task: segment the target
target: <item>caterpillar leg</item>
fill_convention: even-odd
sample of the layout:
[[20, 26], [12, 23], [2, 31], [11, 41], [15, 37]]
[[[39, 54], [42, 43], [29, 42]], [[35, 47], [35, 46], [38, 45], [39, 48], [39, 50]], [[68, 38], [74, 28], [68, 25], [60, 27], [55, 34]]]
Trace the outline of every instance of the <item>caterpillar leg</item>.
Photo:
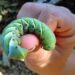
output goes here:
[[2, 65], [5, 67], [9, 67], [10, 65], [10, 61], [7, 55], [3, 52], [2, 61]]

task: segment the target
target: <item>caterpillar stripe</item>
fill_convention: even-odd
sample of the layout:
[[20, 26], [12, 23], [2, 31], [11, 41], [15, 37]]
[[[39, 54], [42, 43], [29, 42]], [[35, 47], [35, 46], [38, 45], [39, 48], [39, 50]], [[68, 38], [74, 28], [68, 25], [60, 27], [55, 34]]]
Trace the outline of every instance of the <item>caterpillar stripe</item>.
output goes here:
[[2, 43], [4, 51], [8, 57], [15, 59], [20, 59], [18, 60], [23, 59], [27, 56], [27, 54], [28, 50], [24, 48], [21, 47], [20, 44], [21, 46], [21, 41], [20, 40], [21, 36], [29, 33], [32, 33], [38, 36], [39, 36], [40, 39], [42, 43], [44, 49], [47, 50], [53, 50], [55, 47], [56, 39], [54, 34], [50, 28], [48, 27], [49, 26], [41, 22], [34, 18], [20, 18], [22, 19], [18, 19], [13, 21], [8, 25], [7, 25], [3, 31], [2, 36]]

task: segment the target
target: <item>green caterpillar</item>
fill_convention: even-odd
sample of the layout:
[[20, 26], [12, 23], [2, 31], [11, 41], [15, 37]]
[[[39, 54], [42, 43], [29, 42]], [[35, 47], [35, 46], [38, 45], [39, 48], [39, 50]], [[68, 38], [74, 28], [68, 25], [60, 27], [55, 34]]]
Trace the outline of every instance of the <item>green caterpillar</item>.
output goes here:
[[34, 18], [23, 18], [15, 20], [12, 22], [7, 26], [6, 27], [3, 31], [2, 36], [2, 44], [4, 51], [4, 52], [9, 58], [16, 59], [20, 59], [18, 60], [22, 59], [26, 59], [25, 58], [27, 55], [28, 50], [24, 48], [21, 47], [20, 44], [21, 46], [21, 41], [20, 40], [21, 36], [29, 33], [32, 33], [38, 36], [39, 36], [40, 39], [42, 43], [44, 49], [47, 50], [51, 50], [55, 48], [56, 39], [54, 34], [50, 28], [45, 24], [41, 22]]

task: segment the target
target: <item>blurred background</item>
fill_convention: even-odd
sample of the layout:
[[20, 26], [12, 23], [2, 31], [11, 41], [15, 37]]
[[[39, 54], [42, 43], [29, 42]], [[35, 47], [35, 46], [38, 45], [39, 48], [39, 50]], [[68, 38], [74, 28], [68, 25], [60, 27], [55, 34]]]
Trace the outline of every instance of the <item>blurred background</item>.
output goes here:
[[[47, 3], [56, 5], [61, 6], [62, 6], [66, 7], [70, 9], [72, 13], [75, 13], [75, 0], [0, 0], [0, 33], [1, 35], [2, 31], [5, 27], [6, 26], [8, 26], [6, 25], [12, 21], [12, 20], [16, 19], [16, 16], [22, 5], [27, 2], [36, 2], [41, 3], [39, 2], [43, 3]], [[0, 75], [36, 75], [38, 74], [34, 73], [27, 68], [24, 63], [25, 62], [14, 61], [10, 63], [13, 64], [11, 68], [7, 68], [6, 66], [6, 68], [2, 67], [0, 67]], [[0, 46], [0, 50], [3, 50], [1, 48], [1, 44]], [[1, 59], [2, 59], [2, 55], [0, 58]], [[1, 41], [1, 37], [0, 39]]]

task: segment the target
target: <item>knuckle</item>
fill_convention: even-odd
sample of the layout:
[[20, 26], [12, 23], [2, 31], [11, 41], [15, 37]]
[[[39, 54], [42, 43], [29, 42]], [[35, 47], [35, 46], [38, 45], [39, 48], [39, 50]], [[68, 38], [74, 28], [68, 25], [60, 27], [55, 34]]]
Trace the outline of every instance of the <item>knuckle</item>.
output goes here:
[[22, 7], [24, 8], [33, 6], [33, 3], [32, 2], [29, 2], [25, 3]]
[[60, 9], [67, 12], [71, 12], [69, 9], [63, 6], [60, 6]]

